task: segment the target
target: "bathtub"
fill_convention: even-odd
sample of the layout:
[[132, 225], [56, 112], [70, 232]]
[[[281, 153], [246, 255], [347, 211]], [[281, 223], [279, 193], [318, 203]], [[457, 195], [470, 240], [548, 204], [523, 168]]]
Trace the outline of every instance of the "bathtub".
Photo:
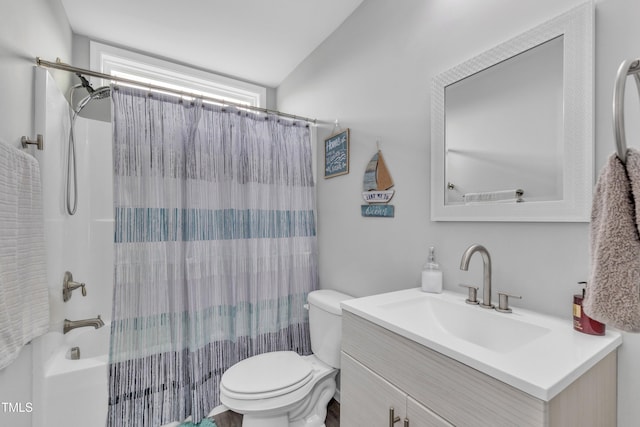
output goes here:
[[[37, 427], [101, 427], [106, 425], [108, 398], [108, 356], [110, 333], [110, 324], [106, 322], [104, 327], [97, 329], [86, 327], [73, 330], [63, 336], [58, 333], [49, 333], [49, 340], [58, 342], [47, 344], [57, 346], [45, 364], [41, 381], [35, 383], [34, 421], [33, 425]], [[223, 405], [213, 409], [207, 416], [211, 417], [227, 409]], [[73, 347], [79, 347], [80, 358], [73, 360], [71, 355]], [[178, 427], [182, 422], [172, 422], [161, 427]], [[183, 421], [191, 421], [190, 417]]]
[[[41, 393], [41, 408], [33, 409], [46, 415], [45, 425], [50, 426], [80, 427], [93, 426], [104, 426], [106, 421], [108, 400], [108, 356], [110, 324], [106, 324], [102, 328], [96, 329], [89, 327], [75, 329], [65, 335], [63, 343], [54, 351], [45, 364]], [[76, 360], [70, 359], [71, 347], [80, 347], [80, 358]]]

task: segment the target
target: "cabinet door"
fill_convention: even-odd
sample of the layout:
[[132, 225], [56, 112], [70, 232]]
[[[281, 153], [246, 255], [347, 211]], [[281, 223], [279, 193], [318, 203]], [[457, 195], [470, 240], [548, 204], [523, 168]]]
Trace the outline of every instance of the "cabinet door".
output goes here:
[[451, 424], [433, 412], [410, 397], [407, 397], [407, 417], [409, 420], [409, 427], [453, 427], [453, 424]]
[[406, 394], [346, 354], [342, 352], [341, 367], [341, 392], [340, 396], [341, 404], [340, 425], [347, 427], [389, 427], [389, 411], [393, 406], [396, 416], [400, 416], [400, 421], [395, 423], [395, 427], [402, 427], [406, 412]]

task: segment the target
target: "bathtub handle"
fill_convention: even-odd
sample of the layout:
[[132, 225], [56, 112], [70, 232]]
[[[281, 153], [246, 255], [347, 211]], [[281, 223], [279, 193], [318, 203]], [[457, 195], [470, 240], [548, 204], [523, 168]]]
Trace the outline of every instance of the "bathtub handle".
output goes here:
[[71, 299], [72, 291], [78, 288], [81, 288], [81, 292], [83, 296], [87, 295], [85, 284], [73, 281], [73, 275], [68, 271], [66, 271], [63, 280], [63, 301], [66, 302]]

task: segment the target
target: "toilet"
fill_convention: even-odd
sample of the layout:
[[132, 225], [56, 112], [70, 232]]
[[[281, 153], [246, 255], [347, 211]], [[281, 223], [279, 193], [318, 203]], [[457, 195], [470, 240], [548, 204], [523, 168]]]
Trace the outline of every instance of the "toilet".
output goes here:
[[242, 427], [324, 427], [328, 403], [336, 392], [336, 377], [340, 364], [341, 338], [341, 311], [340, 302], [353, 297], [333, 290], [317, 290], [308, 294], [309, 323], [312, 355], [302, 356], [292, 351], [279, 351], [260, 354], [241, 361], [229, 368], [222, 376], [220, 388], [220, 398], [223, 405], [235, 412], [243, 414]]

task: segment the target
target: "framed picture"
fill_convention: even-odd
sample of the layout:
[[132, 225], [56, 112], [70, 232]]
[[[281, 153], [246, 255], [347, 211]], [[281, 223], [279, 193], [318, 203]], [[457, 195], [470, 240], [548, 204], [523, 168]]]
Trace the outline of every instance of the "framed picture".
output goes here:
[[325, 147], [325, 172], [324, 177], [329, 178], [350, 173], [349, 172], [349, 128], [346, 129], [334, 134], [325, 140], [324, 149]]

